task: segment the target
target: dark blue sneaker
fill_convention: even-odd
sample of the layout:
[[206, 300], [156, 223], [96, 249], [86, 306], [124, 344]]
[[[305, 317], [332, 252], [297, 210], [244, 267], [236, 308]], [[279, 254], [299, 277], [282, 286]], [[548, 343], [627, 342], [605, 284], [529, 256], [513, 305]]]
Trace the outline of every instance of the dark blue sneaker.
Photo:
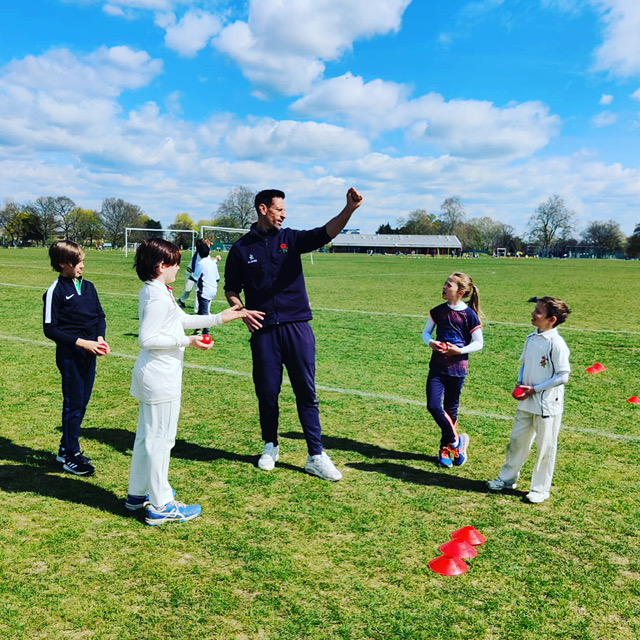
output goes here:
[[458, 437], [458, 441], [455, 446], [451, 446], [451, 450], [453, 458], [453, 465], [458, 466], [464, 465], [468, 458], [467, 450], [469, 443], [469, 436], [465, 433], [461, 433]]
[[95, 471], [95, 467], [90, 463], [88, 458], [82, 454], [83, 453], [79, 451], [74, 454], [66, 455], [63, 465], [63, 469], [76, 475], [87, 476], [92, 475]]
[[439, 465], [447, 468], [451, 467], [453, 463], [451, 459], [451, 454], [450, 449], [448, 445], [443, 445], [440, 449], [438, 457], [438, 463]]
[[[140, 496], [136, 495], [128, 494], [125, 503], [125, 508], [130, 511], [138, 511], [143, 509], [147, 507], [150, 503], [150, 499], [148, 494], [144, 496]], [[175, 498], [177, 490], [173, 489], [173, 497]]]
[[149, 495], [139, 496], [128, 494], [125, 503], [125, 509], [132, 511], [138, 511], [144, 509], [149, 503]]
[[145, 520], [146, 524], [153, 526], [159, 525], [173, 521], [185, 522], [196, 518], [201, 514], [202, 510], [201, 506], [197, 504], [188, 505], [184, 503], [176, 501], [172, 501], [161, 507], [156, 507], [150, 504], [147, 507]]

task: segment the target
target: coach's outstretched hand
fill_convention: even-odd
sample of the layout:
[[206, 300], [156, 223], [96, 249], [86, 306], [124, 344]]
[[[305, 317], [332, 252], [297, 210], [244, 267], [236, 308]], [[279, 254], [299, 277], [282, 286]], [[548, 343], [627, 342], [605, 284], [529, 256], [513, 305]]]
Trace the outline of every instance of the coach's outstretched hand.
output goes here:
[[259, 328], [263, 327], [260, 321], [264, 319], [264, 313], [260, 311], [250, 310], [243, 307], [239, 304], [237, 304], [222, 311], [221, 318], [224, 323], [239, 319], [250, 319], [252, 326]]

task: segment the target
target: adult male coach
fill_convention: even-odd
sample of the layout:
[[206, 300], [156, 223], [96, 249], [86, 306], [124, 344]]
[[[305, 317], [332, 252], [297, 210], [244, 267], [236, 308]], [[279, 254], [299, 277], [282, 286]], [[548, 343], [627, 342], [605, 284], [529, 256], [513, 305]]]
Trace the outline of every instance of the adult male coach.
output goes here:
[[272, 470], [279, 456], [278, 428], [279, 410], [278, 399], [285, 365], [295, 395], [299, 419], [307, 442], [308, 454], [305, 471], [321, 478], [334, 481], [340, 480], [343, 476], [323, 449], [318, 404], [315, 387], [315, 338], [309, 322], [312, 316], [303, 275], [301, 254], [321, 248], [341, 232], [363, 199], [356, 189], [350, 188], [346, 195], [347, 202], [343, 210], [323, 226], [308, 230], [281, 228], [286, 217], [284, 192], [274, 189], [264, 190], [257, 194], [254, 203], [258, 218], [249, 231], [231, 247], [225, 266], [225, 294], [230, 305], [244, 305], [239, 295], [244, 291], [246, 308], [263, 311], [265, 315], [262, 325], [253, 318], [246, 318], [245, 323], [251, 332], [250, 342], [253, 362], [253, 378], [259, 409], [262, 438], [265, 443], [258, 465], [261, 470]]

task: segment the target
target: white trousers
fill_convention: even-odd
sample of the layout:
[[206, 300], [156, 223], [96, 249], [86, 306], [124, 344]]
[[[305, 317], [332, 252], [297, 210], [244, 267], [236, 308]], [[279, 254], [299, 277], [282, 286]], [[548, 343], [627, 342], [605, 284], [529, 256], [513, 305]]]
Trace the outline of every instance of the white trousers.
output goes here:
[[185, 286], [183, 291], [179, 298], [182, 302], [186, 302], [189, 297], [190, 293], [193, 289], [196, 283], [189, 277], [187, 277], [185, 282]]
[[517, 409], [506, 454], [506, 460], [500, 471], [499, 476], [505, 482], [511, 484], [517, 482], [522, 467], [527, 459], [534, 441], [536, 441], [537, 455], [532, 474], [531, 491], [549, 494], [555, 466], [558, 436], [562, 420], [562, 414], [544, 417]]
[[149, 499], [152, 505], [160, 507], [173, 500], [173, 490], [168, 481], [168, 473], [171, 451], [175, 443], [180, 407], [180, 399], [172, 402], [153, 404], [139, 403], [139, 416], [131, 463], [128, 494], [139, 496], [149, 495]]

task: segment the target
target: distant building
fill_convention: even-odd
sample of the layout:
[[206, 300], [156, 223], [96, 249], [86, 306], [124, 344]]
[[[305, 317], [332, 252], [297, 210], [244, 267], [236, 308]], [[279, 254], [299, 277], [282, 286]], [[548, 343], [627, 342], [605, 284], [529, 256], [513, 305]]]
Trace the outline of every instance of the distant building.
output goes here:
[[449, 255], [453, 253], [460, 254], [462, 247], [460, 240], [455, 235], [412, 235], [390, 234], [366, 234], [349, 233], [341, 234], [334, 238], [331, 244], [334, 252], [339, 253], [371, 253], [400, 254], [410, 253], [429, 255]]

